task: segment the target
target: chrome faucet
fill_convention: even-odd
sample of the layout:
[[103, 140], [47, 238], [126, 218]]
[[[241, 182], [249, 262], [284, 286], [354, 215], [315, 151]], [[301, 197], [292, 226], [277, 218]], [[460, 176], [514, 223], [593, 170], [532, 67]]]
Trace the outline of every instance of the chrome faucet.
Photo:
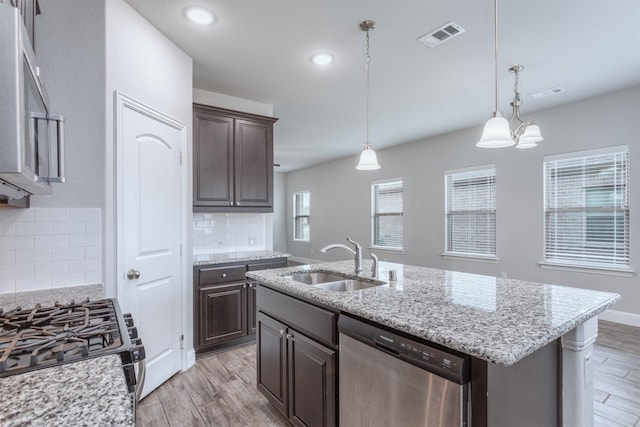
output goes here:
[[370, 255], [370, 256], [372, 260], [372, 266], [371, 273], [373, 278], [377, 278], [378, 276], [378, 259], [377, 255], [371, 252]]
[[354, 245], [355, 250], [345, 245], [341, 244], [331, 244], [324, 247], [319, 252], [325, 253], [329, 250], [336, 248], [341, 248], [346, 250], [351, 253], [354, 257], [355, 269], [355, 273], [358, 275], [362, 273], [362, 246], [356, 242], [351, 239], [347, 235], [347, 241]]

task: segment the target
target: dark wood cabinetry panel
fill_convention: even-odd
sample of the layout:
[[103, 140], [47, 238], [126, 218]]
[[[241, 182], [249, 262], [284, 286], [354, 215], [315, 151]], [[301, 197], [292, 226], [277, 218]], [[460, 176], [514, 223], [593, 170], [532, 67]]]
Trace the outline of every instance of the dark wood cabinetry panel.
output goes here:
[[194, 161], [194, 180], [193, 185], [194, 193], [193, 197], [194, 203], [203, 206], [233, 206], [233, 167], [234, 155], [233, 140], [234, 126], [232, 118], [217, 115], [204, 111], [194, 109], [193, 116], [194, 123], [193, 132], [194, 149], [193, 153]]
[[237, 206], [273, 206], [273, 157], [272, 134], [272, 125], [244, 120], [236, 120], [235, 161], [235, 200]]
[[194, 151], [194, 193], [193, 202], [195, 211], [224, 212], [273, 212], [273, 124], [277, 119], [197, 104], [193, 105], [194, 132], [193, 139]]
[[286, 267], [287, 259], [283, 257], [274, 259], [198, 266], [194, 267], [194, 344], [198, 354], [224, 346], [233, 345], [253, 340], [255, 336], [257, 324], [256, 315], [256, 296], [257, 282], [245, 278], [246, 270], [255, 270]]
[[286, 415], [288, 407], [286, 376], [286, 354], [287, 350], [286, 341], [286, 326], [283, 324], [262, 313], [258, 313], [257, 318], [257, 387], [268, 400], [282, 413]]
[[337, 414], [337, 347], [331, 344], [325, 345], [301, 331], [299, 323], [303, 323], [306, 329], [311, 329], [331, 343], [337, 324], [337, 314], [259, 285], [257, 294], [258, 314], [257, 336], [258, 388], [266, 398], [296, 426], [335, 426]]
[[257, 327], [257, 304], [256, 306], [257, 284], [254, 282], [248, 282], [247, 285], [247, 330], [248, 334], [252, 334], [256, 333]]
[[204, 347], [238, 338], [247, 335], [246, 292], [246, 286], [244, 282], [228, 284], [207, 286], [199, 289], [200, 314], [200, 347]]
[[291, 329], [288, 335], [288, 383], [289, 405], [289, 419], [294, 425], [303, 426], [335, 426], [336, 420], [336, 351], [322, 345]]

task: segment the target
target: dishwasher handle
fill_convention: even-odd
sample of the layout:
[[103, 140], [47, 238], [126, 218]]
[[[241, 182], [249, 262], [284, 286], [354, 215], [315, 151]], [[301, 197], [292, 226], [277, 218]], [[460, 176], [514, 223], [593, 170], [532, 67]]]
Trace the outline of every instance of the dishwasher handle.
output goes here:
[[376, 337], [373, 341], [375, 345], [375, 347], [391, 355], [396, 357], [400, 357], [400, 353], [396, 350], [386, 344], [382, 342]]

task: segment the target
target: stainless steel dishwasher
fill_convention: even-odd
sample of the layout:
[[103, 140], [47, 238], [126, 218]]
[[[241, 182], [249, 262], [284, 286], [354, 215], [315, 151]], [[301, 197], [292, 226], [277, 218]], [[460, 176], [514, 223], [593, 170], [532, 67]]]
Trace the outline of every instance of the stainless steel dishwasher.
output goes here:
[[434, 427], [467, 426], [469, 422], [470, 357], [463, 355], [450, 353], [347, 316], [341, 315], [339, 319], [339, 419], [341, 427], [368, 426], [400, 427], [423, 426]]

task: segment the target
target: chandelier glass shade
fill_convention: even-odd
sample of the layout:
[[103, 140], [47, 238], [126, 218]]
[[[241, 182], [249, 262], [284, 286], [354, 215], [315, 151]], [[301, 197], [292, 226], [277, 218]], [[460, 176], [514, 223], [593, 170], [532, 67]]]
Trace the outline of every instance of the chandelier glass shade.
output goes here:
[[[523, 70], [524, 66], [520, 65], [512, 66], [509, 71], [515, 73], [514, 98], [511, 103], [512, 109], [512, 114], [509, 120], [505, 119], [499, 110], [498, 58], [499, 54], [498, 45], [498, 9], [497, 0], [494, 0], [494, 36], [495, 68], [495, 110], [485, 125], [480, 139], [476, 144], [477, 147], [484, 148], [501, 148], [516, 145], [516, 148], [523, 149], [532, 148], [538, 145], [536, 144], [544, 139], [542, 138], [539, 125], [533, 121], [525, 122], [520, 118], [520, 106], [522, 103], [520, 93], [518, 92], [519, 78], [519, 72]], [[516, 127], [514, 131], [511, 131], [510, 122], [515, 122]]]

